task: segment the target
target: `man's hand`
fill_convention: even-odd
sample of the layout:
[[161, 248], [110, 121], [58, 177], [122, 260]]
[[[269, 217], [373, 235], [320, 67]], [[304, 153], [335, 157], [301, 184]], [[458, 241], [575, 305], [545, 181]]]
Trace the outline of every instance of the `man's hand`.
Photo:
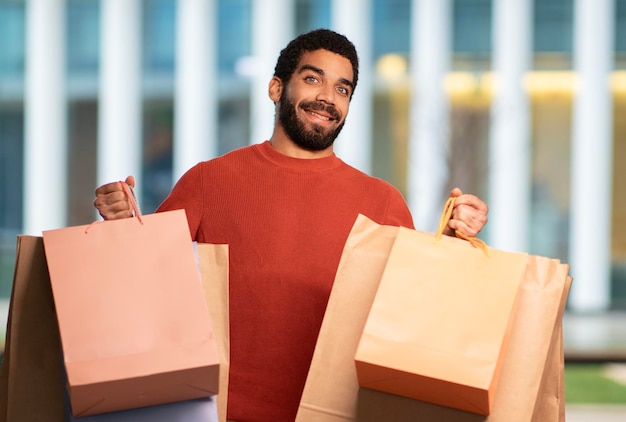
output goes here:
[[486, 203], [476, 196], [469, 194], [463, 194], [459, 188], [455, 188], [451, 191], [450, 196], [455, 198], [454, 206], [451, 217], [445, 230], [444, 234], [451, 236], [455, 236], [455, 231], [458, 230], [467, 237], [475, 237], [482, 229], [487, 222], [488, 207]]
[[[106, 184], [99, 187], [95, 190], [96, 197], [94, 201], [94, 205], [98, 210], [103, 219], [108, 220], [112, 220], [133, 217], [133, 209], [122, 187], [122, 182], [119, 181]], [[135, 186], [135, 181], [133, 176], [128, 176], [124, 182], [134, 188]]]

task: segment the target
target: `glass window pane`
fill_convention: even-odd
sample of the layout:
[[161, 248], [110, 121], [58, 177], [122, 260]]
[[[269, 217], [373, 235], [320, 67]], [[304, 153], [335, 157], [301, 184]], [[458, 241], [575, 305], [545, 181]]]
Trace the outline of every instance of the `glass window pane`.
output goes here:
[[330, 0], [296, 0], [296, 33], [304, 33], [319, 28], [326, 28], [330, 27]]
[[144, 62], [143, 63], [144, 71], [149, 74], [173, 74], [175, 57], [175, 30], [176, 2], [173, 0], [144, 0], [143, 41], [144, 50], [143, 55]]
[[21, 232], [22, 226], [23, 180], [23, 114], [20, 103], [0, 108], [0, 298], [9, 298], [11, 291], [12, 277], [15, 258], [15, 249], [16, 235]]
[[408, 154], [410, 95], [408, 82], [403, 82], [387, 89], [383, 88], [376, 89], [374, 93], [372, 116], [373, 116], [372, 133], [373, 144], [372, 157], [372, 175], [386, 180], [394, 185], [405, 195], [407, 194]]
[[472, 93], [458, 93], [450, 96], [450, 141], [448, 156], [448, 163], [449, 179], [446, 193], [456, 186], [462, 186], [464, 191], [473, 193], [482, 198], [488, 198], [487, 186], [488, 182], [488, 157], [491, 104], [491, 99], [486, 91], [477, 90]]
[[67, 17], [67, 50], [68, 70], [71, 76], [86, 73], [90, 75], [96, 75], [98, 71], [99, 61], [99, 40], [100, 32], [99, 9], [99, 2], [96, 0], [71, 0], [68, 2]]
[[221, 73], [232, 76], [236, 73], [236, 67], [239, 60], [251, 54], [251, 9], [250, 0], [221, 0], [218, 5], [218, 65]]
[[68, 178], [71, 182], [68, 191], [68, 225], [88, 224], [96, 219], [96, 212], [93, 206], [94, 194], [97, 181], [96, 171], [97, 167], [97, 127], [98, 112], [97, 103], [95, 99], [71, 101], [68, 106]]
[[251, 55], [251, 0], [223, 0], [218, 3], [218, 60], [219, 80], [218, 137], [218, 154], [222, 154], [234, 149], [247, 145], [249, 137], [249, 92], [250, 84], [243, 60]]
[[410, 29], [411, 7], [411, 0], [374, 0], [373, 5], [372, 31], [373, 47], [373, 58], [375, 62], [382, 56], [389, 53], [408, 53], [410, 49], [410, 43], [411, 33]]
[[453, 30], [452, 37], [453, 61], [452, 65], [455, 70], [489, 70], [492, 44], [492, 9], [490, 0], [455, 0], [453, 11]]
[[536, 0], [534, 6], [535, 32], [535, 51], [542, 52], [572, 52], [573, 5], [571, 0]]
[[626, 119], [622, 118], [626, 113], [626, 90], [614, 90], [613, 129], [614, 133], [613, 158], [613, 185], [612, 234], [612, 260], [613, 264], [612, 293], [612, 302], [614, 307], [626, 308]]
[[616, 33], [616, 50], [622, 52], [626, 52], [626, 0], [616, 0], [616, 27], [615, 25]]
[[534, 33], [535, 69], [567, 69], [571, 68], [571, 60], [573, 44], [573, 0], [535, 0], [534, 5]]
[[485, 55], [490, 53], [491, 47], [492, 26], [491, 19], [492, 13], [491, 0], [457, 0], [454, 2], [453, 15], [453, 51], [456, 53], [463, 53], [480, 54]]
[[25, 7], [23, 2], [0, 2], [0, 77], [6, 76], [15, 77], [22, 76], [24, 69], [25, 47]]
[[531, 104], [532, 134], [532, 187], [530, 249], [531, 253], [567, 260], [568, 256], [568, 243], [570, 172], [570, 149], [572, 101], [572, 91], [546, 88], [532, 92]]
[[0, 112], [0, 229], [20, 230], [22, 226], [22, 188], [23, 126], [23, 111], [16, 106], [10, 107], [1, 107]]
[[142, 169], [142, 192], [141, 205], [146, 213], [153, 212], [169, 193], [172, 187], [173, 155], [173, 105], [171, 101], [160, 101], [154, 100], [145, 103], [144, 108], [143, 164]]
[[218, 150], [218, 154], [223, 154], [234, 149], [247, 145], [250, 137], [249, 129], [250, 113], [250, 107], [248, 93], [236, 93], [236, 94], [221, 98], [219, 106], [218, 117], [219, 124], [218, 131], [218, 137], [219, 141]]
[[616, 62], [615, 67], [619, 69], [626, 69], [626, 0], [616, 0], [615, 9], [616, 7], [615, 37]]

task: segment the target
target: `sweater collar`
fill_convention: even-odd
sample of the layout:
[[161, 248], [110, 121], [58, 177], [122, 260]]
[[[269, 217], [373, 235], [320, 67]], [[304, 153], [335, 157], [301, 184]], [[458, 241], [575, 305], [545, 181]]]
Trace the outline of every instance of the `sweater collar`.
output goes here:
[[331, 155], [326, 157], [311, 159], [296, 158], [285, 155], [279, 152], [273, 148], [269, 141], [264, 141], [263, 143], [255, 145], [256, 150], [266, 159], [277, 166], [294, 170], [317, 171], [321, 171], [333, 169], [339, 166], [342, 162], [334, 153]]

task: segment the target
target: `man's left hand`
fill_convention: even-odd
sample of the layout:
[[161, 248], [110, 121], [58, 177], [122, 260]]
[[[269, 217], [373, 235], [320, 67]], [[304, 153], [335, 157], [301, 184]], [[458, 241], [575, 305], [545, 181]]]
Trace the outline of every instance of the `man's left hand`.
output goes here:
[[488, 213], [488, 208], [487, 204], [475, 195], [465, 194], [458, 188], [454, 188], [449, 195], [455, 198], [452, 214], [444, 233], [451, 236], [455, 236], [455, 231], [458, 230], [464, 235], [468, 237], [476, 237], [488, 221], [487, 215]]

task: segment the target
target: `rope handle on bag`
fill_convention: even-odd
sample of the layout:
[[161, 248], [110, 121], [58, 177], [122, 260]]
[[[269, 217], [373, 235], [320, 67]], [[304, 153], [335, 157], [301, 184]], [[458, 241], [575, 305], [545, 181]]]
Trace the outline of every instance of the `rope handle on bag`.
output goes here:
[[[137, 218], [139, 222], [143, 225], [143, 221], [141, 212], [134, 189], [129, 185], [123, 181], [120, 181], [123, 189], [131, 205], [133, 213], [133, 216]], [[84, 233], [87, 234], [91, 228], [91, 227], [95, 225], [104, 222], [102, 221], [95, 221], [85, 227]]]
[[[440, 239], [448, 223], [451, 218], [454, 207], [455, 197], [449, 197], [444, 206], [443, 212], [440, 220], [438, 229], [436, 235], [436, 242]], [[489, 251], [488, 247], [485, 242], [481, 239], [474, 237], [467, 236], [458, 230], [455, 230], [456, 237], [460, 238], [467, 241], [474, 247], [480, 248], [489, 257]]]
[[128, 184], [122, 181], [120, 181], [123, 189], [130, 203], [133, 210], [133, 215], [138, 219], [141, 224], [143, 224], [142, 215], [134, 189]]

